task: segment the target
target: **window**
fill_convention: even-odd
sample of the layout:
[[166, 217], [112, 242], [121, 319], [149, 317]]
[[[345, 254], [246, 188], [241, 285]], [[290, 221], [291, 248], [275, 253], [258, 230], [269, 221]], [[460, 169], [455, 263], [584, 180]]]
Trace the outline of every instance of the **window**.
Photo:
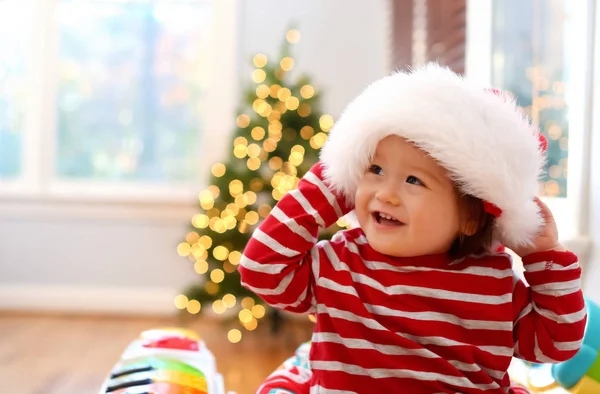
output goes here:
[[0, 178], [16, 178], [21, 172], [21, 157], [22, 137], [24, 130], [24, 120], [26, 107], [28, 54], [26, 50], [29, 39], [29, 32], [21, 27], [27, 25], [28, 18], [31, 14], [31, 5], [27, 2], [22, 2], [15, 0], [0, 2]]
[[540, 193], [555, 214], [562, 237], [570, 238], [580, 235], [579, 223], [582, 194], [582, 178], [584, 171], [584, 141], [590, 125], [587, 120], [590, 114], [588, 100], [591, 82], [591, 32], [590, 1], [571, 2], [563, 0], [486, 0], [480, 1], [470, 0], [467, 7], [468, 22], [467, 41], [467, 74], [481, 81], [513, 93], [518, 103], [528, 114], [548, 140], [547, 162], [544, 176], [540, 185]]
[[93, 195], [114, 198], [146, 198], [148, 189], [169, 199], [193, 195], [199, 190], [208, 160], [213, 159], [214, 146], [205, 136], [228, 133], [231, 129], [229, 121], [216, 123], [215, 116], [233, 119], [231, 92], [217, 89], [231, 86], [226, 81], [218, 85], [215, 81], [233, 80], [233, 6], [231, 1], [198, 0], [41, 0], [31, 1], [10, 0], [0, 2], [0, 182], [36, 196]]

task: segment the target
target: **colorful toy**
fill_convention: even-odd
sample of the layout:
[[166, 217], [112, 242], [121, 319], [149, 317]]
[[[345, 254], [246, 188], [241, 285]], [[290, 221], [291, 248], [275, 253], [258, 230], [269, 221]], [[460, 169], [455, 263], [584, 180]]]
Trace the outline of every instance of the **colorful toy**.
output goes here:
[[[578, 394], [600, 394], [600, 306], [589, 299], [585, 299], [588, 315], [583, 343], [581, 348], [574, 357], [564, 362], [552, 365], [545, 365], [531, 368], [529, 387], [536, 392], [545, 392], [560, 387], [566, 389], [569, 393]], [[542, 386], [537, 386], [531, 382], [545, 376], [539, 375], [551, 375], [545, 377], [550, 379], [552, 383]]]
[[215, 358], [195, 332], [189, 330], [177, 328], [165, 328], [145, 331], [134, 341], [127, 348], [104, 383], [99, 393], [124, 394], [224, 394], [223, 378], [216, 370]]

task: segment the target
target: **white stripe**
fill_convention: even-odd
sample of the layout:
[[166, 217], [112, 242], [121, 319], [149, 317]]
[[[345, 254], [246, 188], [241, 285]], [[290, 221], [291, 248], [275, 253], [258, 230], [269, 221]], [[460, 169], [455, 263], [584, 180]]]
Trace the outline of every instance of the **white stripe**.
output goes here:
[[585, 318], [587, 314], [587, 309], [585, 306], [579, 311], [567, 314], [563, 314], [559, 315], [552, 311], [545, 309], [539, 308], [534, 302], [533, 309], [539, 314], [547, 318], [560, 324], [569, 324], [578, 322]]
[[339, 218], [343, 216], [343, 214], [337, 202], [336, 198], [326, 185], [313, 173], [309, 171], [304, 175], [304, 179], [317, 186], [327, 199], [330, 204], [334, 209], [337, 216]]
[[498, 389], [499, 385], [494, 382], [487, 384], [474, 384], [464, 377], [457, 377], [431, 372], [425, 372], [406, 369], [366, 368], [357, 365], [333, 361], [312, 361], [311, 366], [313, 370], [334, 371], [341, 371], [349, 374], [367, 376], [375, 379], [382, 378], [409, 378], [424, 381], [439, 381], [444, 383], [467, 388], [472, 388], [482, 390]]
[[358, 394], [358, 393], [351, 391], [342, 390], [328, 389], [321, 386], [317, 384], [317, 385], [312, 386], [311, 385], [309, 394]]
[[563, 290], [574, 289], [579, 290], [581, 287], [581, 279], [580, 278], [569, 281], [563, 282], [554, 282], [537, 285], [531, 286], [531, 290], [538, 292], [550, 292], [554, 290]]
[[555, 347], [559, 350], [562, 351], [576, 351], [580, 349], [582, 345], [583, 341], [583, 337], [582, 339], [577, 341], [563, 342], [554, 342]]
[[476, 364], [465, 363], [457, 360], [449, 360], [448, 363], [452, 365], [457, 369], [461, 371], [468, 372], [479, 372], [483, 371], [489, 376], [496, 380], [500, 380], [505, 376], [506, 372], [483, 367], [483, 368]]
[[[499, 322], [480, 320], [474, 320], [462, 319], [454, 315], [444, 313], [432, 312], [407, 312], [395, 310], [382, 306], [368, 304], [364, 304], [367, 309], [370, 313], [379, 315], [403, 317], [413, 319], [425, 321], [439, 321], [446, 322], [470, 329], [503, 330], [508, 331], [512, 331], [512, 322]], [[344, 286], [330, 280], [331, 279], [320, 277], [317, 282], [319, 286], [330, 289], [334, 291], [351, 295], [360, 298], [353, 287], [349, 286]]]
[[543, 353], [539, 347], [538, 342], [537, 333], [535, 333], [534, 340], [534, 355], [537, 361], [541, 363], [547, 363], [556, 364], [560, 362], [547, 356]]
[[244, 255], [243, 254], [240, 260], [240, 264], [245, 268], [251, 271], [256, 272], [270, 274], [279, 274], [289, 265], [285, 264], [270, 264], [272, 263], [262, 264], [257, 262], [251, 259]]
[[314, 209], [310, 203], [302, 193], [299, 189], [293, 189], [288, 193], [302, 206], [306, 213], [312, 216], [320, 227], [326, 227], [325, 223], [318, 212]]
[[[410, 339], [422, 345], [432, 344], [439, 346], [464, 346], [473, 347], [474, 345], [461, 342], [439, 336], [417, 336], [406, 334], [397, 333], [400, 335], [406, 337], [404, 338]], [[479, 350], [484, 351], [497, 356], [509, 357], [513, 357], [513, 349], [508, 347], [500, 346], [477, 346], [476, 348]]]
[[359, 244], [368, 244], [368, 240], [367, 240], [365, 235], [359, 235], [355, 240], [356, 243]]
[[533, 309], [532, 302], [530, 301], [522, 310], [514, 323], [516, 325], [520, 320], [522, 318], [530, 313]]
[[368, 304], [364, 304], [366, 309], [373, 314], [388, 316], [404, 317], [415, 320], [426, 321], [438, 321], [451, 323], [469, 329], [479, 329], [505, 331], [512, 331], [512, 322], [477, 320], [463, 319], [451, 314], [435, 312], [408, 312], [396, 310], [384, 306]]
[[[374, 350], [386, 355], [415, 356], [433, 359], [442, 359], [439, 355], [427, 349], [423, 348], [418, 349], [401, 347], [402, 346], [377, 344], [363, 339], [353, 338], [345, 338], [335, 333], [317, 332], [312, 335], [312, 343], [321, 343], [325, 342], [341, 344], [350, 349], [365, 349]], [[483, 370], [476, 364], [472, 364], [463, 362], [456, 360], [449, 360], [448, 362], [459, 370], [470, 372], [478, 372]], [[485, 370], [488, 375], [500, 380], [504, 376], [505, 372], [487, 368]], [[513, 353], [512, 349], [508, 349], [508, 352], [504, 351], [506, 356], [511, 357]], [[473, 346], [462, 343], [454, 342], [460, 345]], [[410, 339], [407, 335], [397, 334]], [[414, 342], [421, 344], [418, 340], [414, 340]], [[417, 336], [415, 339], [421, 338]]]
[[472, 294], [425, 287], [402, 285], [385, 286], [367, 275], [353, 272], [347, 264], [340, 261], [337, 255], [330, 244], [325, 244], [323, 248], [333, 266], [336, 271], [345, 271], [349, 272], [354, 282], [359, 283], [380, 291], [389, 295], [415, 295], [438, 299], [459, 301], [466, 302], [474, 302], [491, 305], [499, 305], [511, 302], [512, 298], [512, 293], [507, 293], [499, 296]]
[[308, 242], [315, 243], [317, 242], [317, 238], [313, 237], [309, 231], [303, 226], [297, 223], [295, 219], [288, 217], [279, 207], [275, 206], [270, 213], [272, 215], [280, 222], [287, 226], [291, 231], [299, 235], [303, 238]]
[[[300, 371], [305, 371], [304, 374], [306, 376], [296, 374], [284, 369], [276, 371], [267, 378], [272, 382], [274, 381], [278, 381], [281, 379], [270, 380], [277, 377], [286, 378], [295, 382], [301, 384], [305, 383], [309, 381], [312, 374], [304, 370]], [[284, 378], [280, 380], [285, 381]]]
[[[549, 270], [554, 271], [564, 271], [571, 270], [579, 268], [579, 263], [577, 262], [571, 264], [567, 266], [563, 266], [559, 264], [551, 262], [540, 262], [536, 263], [532, 263], [525, 266], [525, 270], [528, 272], [536, 272]], [[547, 269], [547, 264], [549, 266]]]
[[[390, 331], [387, 329], [374, 319], [366, 318], [356, 315], [351, 312], [328, 307], [323, 304], [317, 304], [317, 313], [321, 314], [325, 314], [331, 317], [358, 323], [370, 329], [382, 331]], [[395, 334], [413, 341], [422, 345], [432, 344], [439, 346], [472, 346], [472, 345], [442, 337], [430, 336], [415, 336], [399, 332], [395, 332]], [[478, 348], [481, 350], [497, 356], [502, 356], [511, 357], [513, 351], [511, 348], [499, 346], [484, 346]]]
[[266, 296], [271, 295], [279, 295], [285, 292], [285, 291], [291, 282], [294, 276], [295, 272], [296, 271], [292, 271], [282, 279], [278, 286], [274, 289], [263, 288], [255, 287], [251, 286], [243, 281], [241, 282], [243, 286], [260, 295]]
[[561, 290], [532, 290], [537, 292], [537, 293], [549, 296], [558, 297], [560, 297], [575, 293], [580, 291], [581, 289], [577, 287], [572, 287], [574, 288], [569, 288]]
[[[306, 287], [298, 300], [291, 304], [275, 303], [271, 304], [271, 302], [269, 305], [274, 308], [279, 309], [293, 308], [297, 307], [306, 300], [306, 298], [308, 294], [308, 287]], [[315, 311], [316, 309], [315, 304], [314, 293], [311, 298], [311, 305], [306, 311], [300, 312], [303, 313], [310, 313]]]
[[387, 345], [374, 343], [364, 339], [354, 338], [345, 338], [336, 333], [320, 332], [315, 332], [312, 337], [312, 342], [319, 343], [335, 343], [340, 344], [350, 349], [367, 349], [374, 350], [382, 354], [389, 355], [400, 355], [417, 356], [427, 358], [440, 358], [438, 355], [426, 349], [412, 349], [394, 345]]
[[286, 257], [293, 257], [297, 256], [301, 254], [301, 252], [291, 249], [283, 245], [265, 233], [258, 227], [253, 234], [253, 238], [268, 247], [275, 252], [282, 255]]
[[513, 275], [513, 270], [510, 268], [502, 270], [488, 267], [468, 266], [461, 270], [450, 270], [417, 266], [397, 266], [381, 261], [375, 261], [365, 260], [358, 249], [358, 245], [349, 241], [347, 245], [348, 250], [358, 255], [363, 261], [366, 267], [372, 270], [384, 270], [403, 273], [406, 272], [421, 271], [432, 272], [442, 272], [462, 274], [467, 274], [490, 277], [501, 279], [509, 277]]

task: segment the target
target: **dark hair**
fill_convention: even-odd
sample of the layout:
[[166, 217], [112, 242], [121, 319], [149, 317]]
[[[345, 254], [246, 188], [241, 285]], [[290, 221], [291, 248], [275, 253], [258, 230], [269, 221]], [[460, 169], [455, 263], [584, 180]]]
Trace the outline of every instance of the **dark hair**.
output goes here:
[[459, 198], [459, 218], [463, 227], [470, 225], [475, 225], [475, 232], [471, 235], [461, 233], [454, 242], [449, 251], [450, 257], [455, 260], [465, 257], [469, 255], [491, 250], [492, 242], [493, 229], [495, 222], [495, 217], [484, 210], [484, 205], [482, 200], [473, 196], [461, 193], [457, 191]]

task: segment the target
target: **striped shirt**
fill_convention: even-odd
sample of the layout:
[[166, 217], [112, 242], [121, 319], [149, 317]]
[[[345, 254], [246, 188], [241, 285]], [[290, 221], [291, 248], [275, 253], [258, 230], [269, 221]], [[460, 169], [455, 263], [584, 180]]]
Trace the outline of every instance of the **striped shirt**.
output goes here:
[[384, 255], [372, 250], [360, 228], [339, 232], [329, 241], [316, 242], [319, 229], [331, 225], [349, 210], [342, 197], [335, 195], [323, 181], [321, 164], [317, 164], [303, 178], [296, 189], [285, 195], [253, 235], [246, 248], [239, 268], [243, 284], [274, 307], [300, 313], [315, 313], [317, 317], [310, 355], [311, 393], [454, 393], [509, 393], [510, 382], [507, 370], [513, 355], [534, 362], [554, 363], [571, 358], [581, 345], [586, 322], [586, 311], [580, 287], [581, 271], [575, 255], [569, 252], [546, 251], [523, 257], [527, 286], [515, 275], [509, 255], [503, 253], [476, 255], [452, 262], [446, 254], [402, 258]]

